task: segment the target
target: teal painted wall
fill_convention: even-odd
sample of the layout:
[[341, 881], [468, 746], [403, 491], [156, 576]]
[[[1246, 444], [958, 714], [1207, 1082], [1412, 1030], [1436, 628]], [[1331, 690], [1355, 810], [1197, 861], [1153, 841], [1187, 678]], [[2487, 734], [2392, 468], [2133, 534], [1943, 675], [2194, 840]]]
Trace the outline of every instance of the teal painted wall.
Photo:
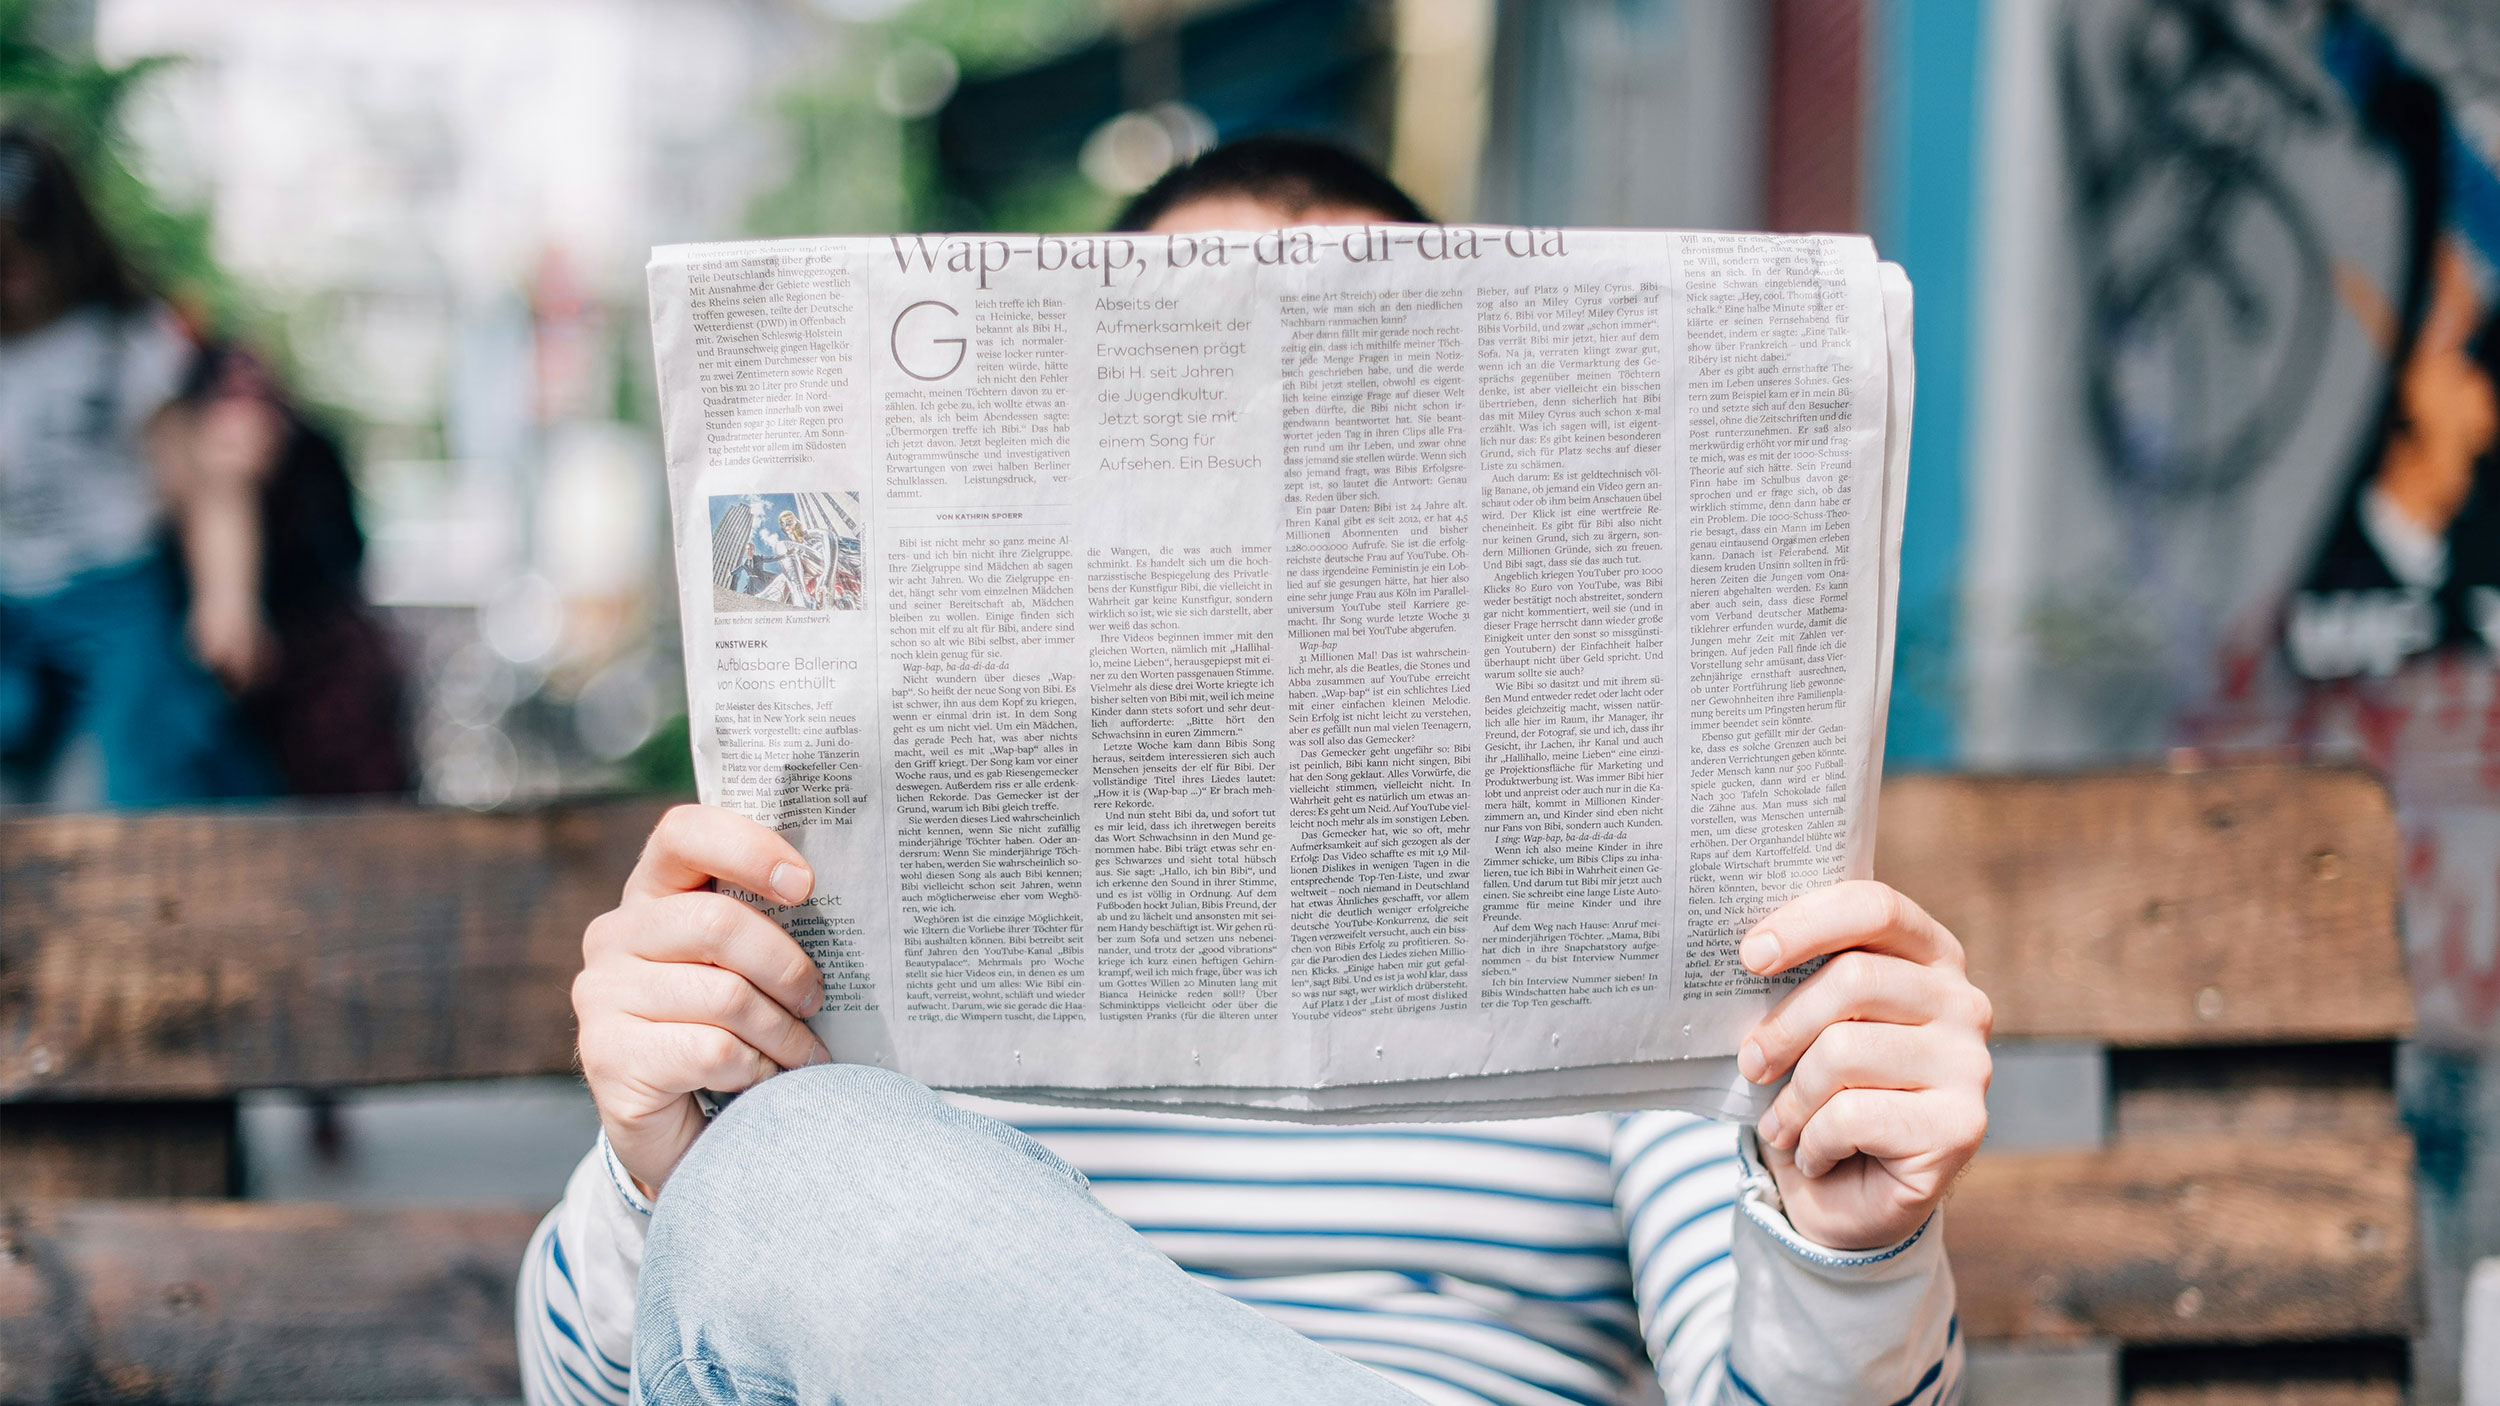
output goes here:
[[1918, 384], [1900, 585], [1900, 621], [1887, 761], [1911, 767], [1947, 765], [1957, 757], [1957, 614], [1965, 527], [1964, 492], [1972, 366], [1982, 52], [1985, 44], [1985, 0], [1878, 0], [1870, 9], [1875, 98], [1871, 128], [1872, 226], [1882, 255], [1903, 265], [1914, 285]]

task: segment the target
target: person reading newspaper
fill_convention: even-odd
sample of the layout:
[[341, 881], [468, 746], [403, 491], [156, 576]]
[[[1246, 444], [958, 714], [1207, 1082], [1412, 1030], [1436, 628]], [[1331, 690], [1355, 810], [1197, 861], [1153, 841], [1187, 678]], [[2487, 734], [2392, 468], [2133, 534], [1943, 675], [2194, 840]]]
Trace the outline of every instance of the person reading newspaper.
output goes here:
[[[1742, 936], [1741, 964], [1762, 977], [1821, 962], [1751, 1029], [1737, 1059], [1746, 1079], [1785, 1084], [1753, 1129], [1673, 1111], [1423, 1124], [1303, 1125], [1017, 1104], [935, 1093], [891, 1071], [835, 1062], [805, 1022], [824, 1002], [817, 965], [779, 926], [723, 888], [797, 904], [819, 889], [801, 851], [760, 823], [724, 809], [684, 805], [662, 819], [615, 908], [588, 927], [575, 995], [582, 1062], [603, 1131], [529, 1247], [517, 1307], [524, 1378], [532, 1402], [1294, 1401], [1916, 1403], [1956, 1400], [1962, 1361], [1938, 1208], [1984, 1134], [1990, 1014], [1953, 936], [1910, 899], [1872, 880], [1831, 884], [1780, 906]], [[1216, 148], [1138, 196], [1121, 227], [1172, 232], [1425, 219], [1388, 179], [1333, 147], [1261, 138]], [[696, 1091], [744, 1092], [709, 1121]]]

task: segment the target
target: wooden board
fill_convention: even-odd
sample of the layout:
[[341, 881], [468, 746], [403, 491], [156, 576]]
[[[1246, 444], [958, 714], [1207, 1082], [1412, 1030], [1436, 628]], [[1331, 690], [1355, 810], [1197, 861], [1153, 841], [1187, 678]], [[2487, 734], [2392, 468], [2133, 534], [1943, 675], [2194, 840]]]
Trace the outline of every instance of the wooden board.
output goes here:
[[611, 905], [662, 805], [635, 800], [505, 816], [391, 807], [254, 809], [27, 818], [0, 824], [0, 1100], [202, 1097], [254, 1086], [319, 1086], [560, 1072], [571, 1067], [573, 1031], [569, 994], [585, 922]]
[[2385, 1339], [2234, 1348], [2208, 1346], [2130, 1350], [2123, 1356], [2122, 1375], [2127, 1406], [2403, 1406], [2410, 1372], [2410, 1346], [2401, 1339]]
[[0, 1186], [11, 1197], [225, 1197], [241, 1194], [238, 1107], [233, 1099], [99, 1103], [22, 1103], [0, 1107]]
[[[527, 1212], [372, 1209], [233, 1203], [27, 1203], [0, 1210], [0, 1401], [172, 1399], [211, 1401], [444, 1397], [512, 1394], [511, 1294], [515, 1267], [535, 1215]], [[1945, 1217], [1965, 1331], [1979, 1341], [2265, 1342], [2411, 1333], [2416, 1319], [2410, 1146], [2400, 1133], [2377, 1137], [2250, 1142], [2194, 1137], [2154, 1138], [2096, 1153], [1983, 1156], [1957, 1191]], [[2288, 1397], [2250, 1373], [2201, 1379], [2172, 1360], [2166, 1373], [2146, 1372], [2138, 1401], [2335, 1404], [2376, 1400], [2377, 1383], [2314, 1373]]]
[[2127, 1406], [2404, 1406], [2406, 1394], [2402, 1380], [2392, 1377], [2369, 1380], [2236, 1380], [2209, 1382], [2174, 1381], [2140, 1386], [2126, 1393]]
[[2398, 838], [2384, 786], [2357, 769], [2263, 766], [2187, 773], [2145, 772], [2049, 777], [1901, 776], [1884, 788], [1876, 871], [1950, 925], [1968, 949], [1972, 979], [1993, 999], [2001, 1036], [2096, 1039], [2119, 1045], [2148, 1046], [2396, 1038], [2411, 1029], [2411, 1001], [2397, 936]]
[[2412, 1144], [2401, 1130], [2375, 1134], [2264, 1140], [2185, 1136], [2149, 1138], [2087, 1153], [1981, 1154], [1955, 1191], [1945, 1213], [1946, 1242], [1956, 1271], [1962, 1324], [1973, 1339], [2063, 1341], [2103, 1338], [2138, 1344], [2260, 1342], [2410, 1334], [2417, 1320]]
[[2349, 1044], [2113, 1050], [2105, 1053], [2109, 1095], [2109, 1135], [2118, 1140], [2181, 1134], [2227, 1135], [2244, 1140], [2384, 1135], [2400, 1124], [2394, 1084], [2395, 1046], [2387, 1041]]
[[25, 1202], [0, 1206], [0, 1402], [229, 1402], [514, 1397], [519, 1393], [513, 1335], [513, 1294], [518, 1264], [538, 1214], [519, 1210], [348, 1210], [327, 1206], [202, 1203]]
[[[318, 1086], [562, 1071], [570, 1067], [570, 987], [582, 924], [611, 903], [660, 805], [623, 801], [509, 816], [392, 808], [258, 809], [5, 820], [0, 832], [0, 1099], [190, 1097], [270, 1085]], [[2410, 1027], [2410, 1001], [2395, 931], [2396, 837], [2383, 788], [2359, 771], [2265, 766], [2182, 775], [2152, 772], [2048, 778], [1901, 777], [1886, 789], [1877, 868], [1956, 928], [2005, 1036], [2082, 1037], [2135, 1046], [2393, 1038]]]

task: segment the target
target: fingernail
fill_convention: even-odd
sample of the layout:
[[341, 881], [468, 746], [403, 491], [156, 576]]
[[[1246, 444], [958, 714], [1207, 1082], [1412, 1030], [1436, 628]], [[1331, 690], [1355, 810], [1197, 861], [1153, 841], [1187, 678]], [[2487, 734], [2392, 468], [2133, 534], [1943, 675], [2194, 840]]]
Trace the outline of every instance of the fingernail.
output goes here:
[[802, 996], [801, 1015], [812, 1016], [821, 1010], [825, 999], [821, 987], [812, 987]]
[[1738, 1054], [1740, 1071], [1747, 1081], [1758, 1084], [1763, 1082], [1767, 1060], [1758, 1044], [1750, 1039], [1743, 1044]]
[[1740, 960], [1748, 969], [1760, 974], [1768, 973], [1776, 966], [1780, 953], [1780, 942], [1775, 933], [1767, 929], [1754, 932], [1742, 940], [1739, 951]]
[[775, 866], [768, 877], [768, 885], [787, 905], [805, 902], [812, 894], [812, 877], [804, 867], [784, 861]]
[[828, 1064], [833, 1062], [832, 1057], [827, 1049], [820, 1044], [811, 1053], [808, 1062], [809, 1066]]
[[1781, 1127], [1781, 1123], [1775, 1108], [1765, 1110], [1758, 1122], [1758, 1135], [1764, 1142], [1773, 1146], [1778, 1146]]

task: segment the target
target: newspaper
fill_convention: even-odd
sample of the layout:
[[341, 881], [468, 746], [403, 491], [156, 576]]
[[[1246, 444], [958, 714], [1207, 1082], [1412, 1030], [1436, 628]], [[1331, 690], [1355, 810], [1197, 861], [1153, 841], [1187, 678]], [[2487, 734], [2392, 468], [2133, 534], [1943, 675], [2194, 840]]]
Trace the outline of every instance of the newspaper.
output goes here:
[[1745, 1117], [1762, 1105], [1731, 1053], [1782, 987], [1741, 969], [1738, 936], [1787, 897], [1871, 869], [1912, 387], [1908, 281], [1859, 237], [1380, 225], [1172, 235], [921, 235], [661, 247], [648, 268], [699, 793], [789, 835], [819, 875], [808, 903], [766, 909], [820, 964], [827, 1004], [813, 1023], [835, 1056], [994, 1096], [1313, 1119], [1454, 1118], [1649, 1106]]

